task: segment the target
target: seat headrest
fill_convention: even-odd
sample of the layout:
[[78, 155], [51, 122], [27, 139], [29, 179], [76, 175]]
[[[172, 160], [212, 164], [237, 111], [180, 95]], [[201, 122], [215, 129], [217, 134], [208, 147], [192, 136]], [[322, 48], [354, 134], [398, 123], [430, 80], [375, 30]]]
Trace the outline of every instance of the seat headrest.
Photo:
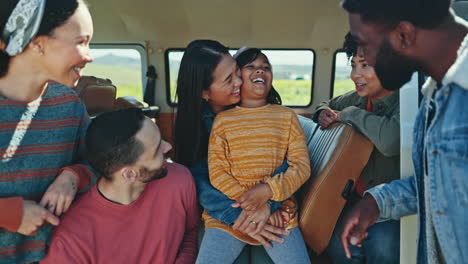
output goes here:
[[78, 95], [83, 101], [86, 107], [88, 114], [92, 116], [102, 112], [112, 111], [114, 106], [116, 95], [116, 86], [108, 79], [103, 79], [92, 76], [84, 76], [80, 78], [75, 90]]

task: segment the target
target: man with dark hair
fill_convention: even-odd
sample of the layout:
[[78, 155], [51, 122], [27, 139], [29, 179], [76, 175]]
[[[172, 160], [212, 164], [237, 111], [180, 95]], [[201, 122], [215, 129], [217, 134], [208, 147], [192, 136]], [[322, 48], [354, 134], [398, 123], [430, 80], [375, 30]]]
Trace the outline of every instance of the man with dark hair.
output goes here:
[[364, 197], [347, 217], [341, 237], [342, 243], [348, 257], [351, 257], [348, 247], [349, 243], [359, 245], [366, 235], [368, 228], [378, 220], [398, 219], [404, 215], [419, 213], [419, 231], [417, 263], [468, 263], [468, 230], [465, 225], [468, 218], [468, 58], [468, 23], [462, 19], [455, 16], [450, 8], [451, 0], [343, 0], [342, 5], [349, 13], [349, 21], [352, 34], [362, 48], [367, 61], [373, 66], [385, 89], [399, 89], [405, 82], [409, 81], [413, 72], [418, 71], [430, 76], [422, 90], [424, 97], [416, 121], [414, 132], [413, 160], [415, 169], [415, 176], [378, 186], [367, 191]]
[[102, 176], [96, 184], [76, 202], [62, 220], [60, 225], [55, 231], [48, 254], [43, 263], [194, 263], [197, 252], [197, 236], [199, 221], [199, 214], [194, 183], [188, 169], [178, 164], [166, 162], [164, 156], [171, 149], [171, 145], [162, 139], [158, 127], [138, 109], [134, 108], [101, 114], [94, 119], [88, 129], [86, 138], [87, 158], [89, 162]]

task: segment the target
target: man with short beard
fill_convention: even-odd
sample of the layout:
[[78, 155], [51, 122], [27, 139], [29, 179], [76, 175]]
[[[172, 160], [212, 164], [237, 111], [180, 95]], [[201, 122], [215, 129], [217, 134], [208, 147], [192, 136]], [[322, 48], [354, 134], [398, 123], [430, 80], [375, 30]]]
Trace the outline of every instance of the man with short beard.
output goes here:
[[105, 113], [94, 119], [88, 129], [86, 137], [86, 157], [89, 162], [102, 176], [97, 183], [75, 203], [63, 218], [60, 225], [55, 231], [48, 254], [43, 263], [194, 263], [197, 252], [197, 235], [199, 223], [199, 213], [194, 182], [188, 169], [178, 164], [166, 162], [164, 155], [171, 150], [171, 145], [162, 139], [158, 127], [137, 108]]
[[367, 234], [367, 229], [377, 221], [384, 221], [415, 213], [419, 213], [419, 233], [417, 259], [417, 263], [468, 263], [468, 230], [466, 226], [468, 213], [468, 23], [454, 14], [450, 8], [451, 0], [342, 0], [342, 7], [349, 12], [350, 31], [363, 50], [366, 60], [373, 66], [385, 89], [398, 89], [411, 78], [412, 72], [419, 71], [430, 77], [422, 89], [424, 96], [416, 121], [414, 132], [413, 159], [415, 170], [415, 176], [378, 186], [367, 191], [363, 198], [345, 219], [341, 239], [346, 255], [350, 258], [349, 244], [360, 245]]

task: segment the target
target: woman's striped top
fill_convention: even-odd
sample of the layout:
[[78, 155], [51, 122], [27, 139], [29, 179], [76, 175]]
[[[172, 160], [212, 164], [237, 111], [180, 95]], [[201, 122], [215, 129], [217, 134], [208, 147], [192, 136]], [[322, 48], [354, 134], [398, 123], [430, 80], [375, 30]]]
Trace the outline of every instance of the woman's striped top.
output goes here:
[[63, 85], [55, 84], [50, 85], [43, 96], [29, 103], [19, 102], [0, 96], [0, 263], [15, 263], [34, 262], [44, 258], [46, 245], [50, 236], [51, 227], [46, 225], [40, 228], [36, 236], [24, 236], [15, 232], [21, 223], [23, 208], [23, 199], [39, 201], [48, 187], [55, 179], [61, 168], [66, 166], [80, 177], [79, 183], [80, 187], [87, 185], [93, 172], [83, 165], [68, 166], [76, 162], [89, 120], [84, 105], [73, 90]]

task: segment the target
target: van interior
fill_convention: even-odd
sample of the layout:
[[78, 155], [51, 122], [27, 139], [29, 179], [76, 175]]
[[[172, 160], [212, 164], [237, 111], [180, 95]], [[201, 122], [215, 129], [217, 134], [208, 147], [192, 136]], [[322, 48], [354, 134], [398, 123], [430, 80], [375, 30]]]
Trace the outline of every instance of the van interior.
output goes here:
[[[232, 53], [244, 46], [262, 48], [272, 63], [274, 78], [273, 86], [279, 91], [285, 105], [304, 116], [310, 116], [317, 104], [356, 88], [349, 77], [350, 65], [345, 54], [341, 49], [345, 35], [349, 30], [347, 13], [340, 7], [339, 1], [307, 0], [292, 0], [288, 1], [274, 0], [237, 1], [219, 0], [133, 0], [88, 0], [94, 24], [94, 36], [90, 48], [95, 61], [85, 68], [84, 74], [100, 78], [91, 80], [92, 85], [79, 92], [86, 104], [91, 115], [104, 111], [132, 106], [144, 108], [148, 115], [155, 118], [165, 140], [173, 143], [173, 126], [177, 109], [177, 100], [175, 93], [178, 70], [184, 49], [190, 41], [197, 39], [214, 39], [229, 47]], [[412, 176], [411, 151], [411, 134], [420, 96], [418, 90], [424, 78], [415, 73], [413, 80], [403, 87], [400, 94], [401, 130], [401, 177]], [[417, 225], [415, 215], [403, 219], [401, 223], [401, 242], [400, 263], [415, 263]], [[453, 6], [458, 15], [468, 20], [468, 1], [454, 1]], [[329, 263], [327, 259], [315, 258], [320, 263]]]

